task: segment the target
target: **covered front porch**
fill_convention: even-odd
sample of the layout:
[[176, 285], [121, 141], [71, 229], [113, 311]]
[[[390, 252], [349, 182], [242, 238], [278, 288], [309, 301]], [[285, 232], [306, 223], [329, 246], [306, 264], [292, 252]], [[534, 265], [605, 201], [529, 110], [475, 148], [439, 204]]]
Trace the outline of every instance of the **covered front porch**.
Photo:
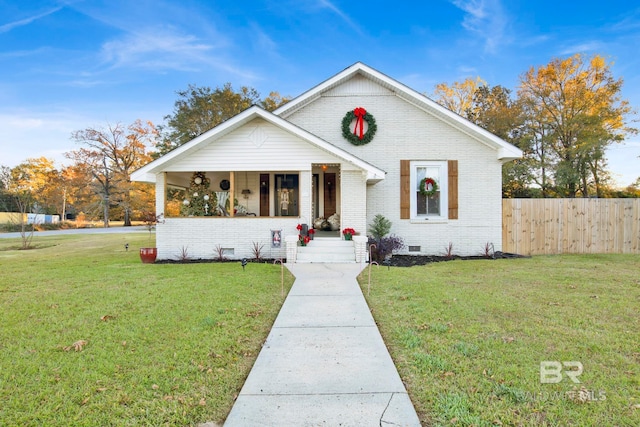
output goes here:
[[339, 221], [333, 230], [318, 230], [318, 236], [341, 240], [343, 228], [353, 228], [365, 234], [366, 213], [362, 208], [366, 203], [367, 176], [358, 168], [344, 167], [340, 162], [328, 163], [310, 163], [307, 170], [237, 171], [167, 171], [156, 175], [156, 211], [164, 214], [164, 223], [158, 224], [156, 238], [159, 260], [179, 258], [186, 251], [192, 259], [214, 259], [223, 256], [227, 259], [257, 258], [258, 252], [261, 258], [283, 258], [296, 260], [296, 253], [286, 246], [298, 245], [298, 223], [311, 229], [318, 218], [338, 217]]
[[[299, 217], [308, 219], [310, 226], [316, 218], [328, 218], [335, 214], [341, 215], [341, 165], [337, 163], [320, 163], [311, 165], [310, 182], [301, 182], [310, 175], [304, 171], [216, 171], [166, 172], [164, 176], [165, 184], [162, 211], [166, 217], [222, 217], [248, 216], [259, 217]], [[310, 211], [308, 212], [302, 207], [302, 198], [310, 187]]]
[[131, 180], [156, 183], [156, 213], [164, 215], [165, 221], [156, 228], [158, 259], [177, 258], [185, 248], [191, 258], [211, 259], [223, 254], [227, 259], [255, 258], [258, 247], [262, 256], [273, 258], [290, 258], [285, 247], [290, 236], [294, 241], [298, 236], [297, 224], [312, 226], [315, 219], [336, 214], [339, 218], [335, 231], [338, 240], [342, 228], [352, 228], [364, 234], [366, 230], [366, 212], [367, 186], [383, 180], [385, 172], [328, 142], [258, 107], [252, 107], [133, 173]]

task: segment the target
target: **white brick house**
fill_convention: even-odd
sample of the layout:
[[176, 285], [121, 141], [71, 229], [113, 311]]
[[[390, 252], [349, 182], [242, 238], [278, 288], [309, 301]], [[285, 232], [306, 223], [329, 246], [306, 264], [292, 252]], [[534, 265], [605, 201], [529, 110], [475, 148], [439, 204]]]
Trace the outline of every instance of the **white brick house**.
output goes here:
[[[501, 213], [501, 171], [503, 163], [522, 156], [520, 150], [391, 78], [361, 63], [356, 63], [271, 113], [256, 107], [252, 107], [138, 170], [131, 177], [135, 181], [156, 183], [156, 212], [165, 214], [165, 222], [157, 227], [158, 260], [176, 258], [185, 247], [192, 258], [214, 258], [216, 249], [224, 248], [228, 258], [251, 258], [254, 244], [263, 245], [263, 256], [296, 260], [297, 224], [312, 224], [314, 219], [339, 213], [342, 228], [351, 227], [362, 235], [355, 243], [364, 247], [367, 227], [377, 213], [392, 221], [392, 233], [403, 238], [410, 254], [441, 254], [450, 242], [456, 255], [478, 254], [488, 242], [500, 251], [502, 242]], [[189, 185], [195, 173], [202, 173], [210, 180], [212, 192], [226, 192], [230, 200], [237, 199], [238, 212], [228, 209], [228, 216], [186, 216], [170, 212], [173, 197], [189, 199]], [[370, 142], [357, 146], [343, 136], [343, 117], [357, 108], [364, 108], [375, 120], [377, 130]], [[426, 195], [420, 191], [420, 182], [426, 178], [435, 180], [438, 192]], [[274, 230], [282, 237], [281, 247], [271, 244]], [[355, 118], [348, 131], [360, 133]], [[372, 136], [365, 119], [362, 135]], [[338, 241], [342, 235], [337, 231], [332, 237]]]

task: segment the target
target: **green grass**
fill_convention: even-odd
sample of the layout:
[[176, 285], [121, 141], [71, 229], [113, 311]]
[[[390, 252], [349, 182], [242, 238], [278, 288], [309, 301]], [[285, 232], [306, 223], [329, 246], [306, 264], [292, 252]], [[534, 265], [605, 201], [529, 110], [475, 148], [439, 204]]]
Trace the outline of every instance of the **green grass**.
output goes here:
[[[455, 426], [583, 426], [587, 425], [632, 426], [640, 425], [640, 255], [537, 256], [531, 259], [455, 261], [408, 268], [372, 268], [369, 304], [383, 336], [424, 425]], [[585, 368], [576, 385], [566, 375], [559, 384], [541, 384], [539, 363], [543, 361], [580, 361]], [[366, 295], [368, 276], [366, 269], [360, 278]]]
[[[238, 263], [181, 264], [147, 265], [140, 262], [137, 247], [146, 246], [148, 235], [141, 234], [44, 237], [33, 239], [37, 249], [20, 251], [18, 239], [0, 239], [0, 426], [105, 426], [194, 425], [208, 421], [220, 422], [225, 419], [264, 341], [282, 303], [280, 266], [268, 264], [249, 264], [244, 273]], [[290, 288], [294, 278], [285, 271], [285, 292]], [[130, 250], [125, 253], [124, 242], [130, 243]]]

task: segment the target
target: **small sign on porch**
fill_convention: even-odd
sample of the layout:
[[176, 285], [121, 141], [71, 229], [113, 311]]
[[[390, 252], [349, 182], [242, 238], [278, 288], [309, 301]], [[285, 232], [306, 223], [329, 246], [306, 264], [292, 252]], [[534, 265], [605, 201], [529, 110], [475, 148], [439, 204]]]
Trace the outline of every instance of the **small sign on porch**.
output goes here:
[[281, 234], [282, 230], [278, 230], [271, 230], [271, 247], [274, 248], [280, 248], [281, 246], [281, 241], [282, 237]]

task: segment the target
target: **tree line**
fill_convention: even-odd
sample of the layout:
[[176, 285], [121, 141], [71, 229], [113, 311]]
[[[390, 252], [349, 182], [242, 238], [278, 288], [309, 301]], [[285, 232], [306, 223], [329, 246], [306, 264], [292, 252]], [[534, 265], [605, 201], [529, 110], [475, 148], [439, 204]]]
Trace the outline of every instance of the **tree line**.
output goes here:
[[[524, 158], [507, 163], [503, 169], [503, 197], [640, 197], [640, 178], [625, 190], [615, 190], [604, 150], [638, 131], [628, 124], [633, 112], [629, 103], [621, 98], [623, 80], [612, 75], [611, 64], [598, 54], [588, 57], [579, 54], [563, 59], [554, 59], [548, 64], [537, 68], [532, 67], [522, 75], [516, 93], [502, 86], [491, 86], [479, 78], [436, 85], [432, 99], [524, 151]], [[0, 211], [47, 213], [85, 212], [89, 218], [101, 218], [106, 227], [110, 220], [122, 220], [127, 226], [134, 219], [154, 210], [154, 189], [147, 185], [131, 182], [130, 175], [134, 170], [187, 142], [253, 105], [272, 111], [290, 100], [273, 91], [263, 99], [254, 88], [242, 87], [237, 91], [228, 83], [214, 89], [192, 85], [179, 92], [172, 113], [164, 117], [164, 124], [157, 126], [148, 121], [138, 120], [129, 125], [109, 124], [101, 128], [87, 128], [73, 132], [71, 137], [80, 147], [64, 154], [71, 164], [58, 169], [53, 161], [44, 157], [29, 159], [15, 167], [0, 166]]]
[[53, 161], [45, 157], [28, 159], [15, 167], [0, 166], [0, 211], [49, 214], [84, 213], [89, 219], [101, 219], [106, 228], [113, 219], [123, 221], [125, 226], [131, 225], [132, 219], [142, 219], [155, 210], [154, 188], [148, 185], [132, 182], [130, 178], [132, 172], [154, 159], [185, 143], [253, 105], [258, 105], [271, 111], [289, 100], [276, 92], [272, 92], [264, 99], [254, 88], [242, 87], [237, 91], [228, 83], [214, 89], [189, 85], [187, 90], [177, 92], [178, 96], [172, 113], [164, 117], [166, 124], [157, 126], [149, 121], [138, 120], [127, 126], [120, 123], [99, 128], [90, 127], [72, 132], [71, 139], [78, 143], [79, 148], [65, 153], [65, 157], [70, 160], [71, 164], [58, 169]]
[[628, 124], [629, 117], [634, 113], [628, 102], [621, 98], [623, 79], [612, 76], [611, 67], [600, 54], [588, 57], [578, 54], [568, 58], [552, 60], [549, 64], [538, 68], [532, 67], [521, 75], [515, 98], [510, 90], [502, 86], [489, 86], [479, 78], [437, 85], [433, 96], [436, 101], [476, 124], [518, 147], [524, 152], [523, 158], [506, 164], [503, 169], [503, 197], [639, 197], [640, 179], [623, 191], [615, 190], [605, 155], [606, 148], [621, 142], [628, 136], [636, 134], [637, 130]]

